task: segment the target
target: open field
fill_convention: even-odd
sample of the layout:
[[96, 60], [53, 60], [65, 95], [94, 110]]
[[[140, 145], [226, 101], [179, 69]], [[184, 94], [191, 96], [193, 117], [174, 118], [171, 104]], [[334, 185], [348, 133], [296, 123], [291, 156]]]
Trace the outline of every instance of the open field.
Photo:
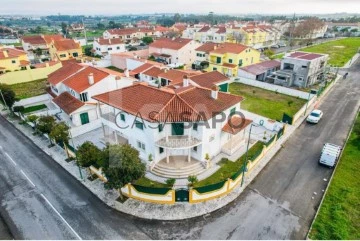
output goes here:
[[359, 207], [360, 203], [360, 181], [359, 177], [360, 171], [360, 117], [358, 115], [354, 128], [346, 145], [344, 151], [333, 178], [320, 209], [319, 213], [312, 227], [310, 238], [313, 239], [329, 240], [334, 239], [360, 239], [360, 211]]
[[23, 99], [32, 97], [44, 94], [47, 92], [45, 91], [46, 87], [47, 79], [39, 79], [41, 80], [37, 80], [29, 82], [22, 83], [11, 85], [10, 86], [15, 93], [16, 94], [16, 98]]
[[324, 43], [317, 45], [308, 47], [301, 49], [301, 51], [318, 53], [329, 54], [330, 57], [329, 62], [330, 65], [342, 67], [343, 66], [357, 53], [360, 47], [360, 38], [353, 37], [355, 38], [349, 38], [341, 39]]
[[281, 120], [283, 116], [283, 113], [287, 113], [288, 115], [292, 116], [297, 113], [306, 102], [306, 100], [286, 95], [263, 89], [239, 83], [231, 83], [229, 90], [231, 94], [239, 95], [244, 97], [245, 99], [241, 104], [241, 108], [248, 111], [276, 120]]

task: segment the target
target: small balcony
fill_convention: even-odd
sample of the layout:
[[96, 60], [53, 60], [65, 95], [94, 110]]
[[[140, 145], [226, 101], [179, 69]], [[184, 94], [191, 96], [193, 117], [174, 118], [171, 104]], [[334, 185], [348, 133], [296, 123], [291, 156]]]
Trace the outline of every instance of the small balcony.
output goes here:
[[174, 136], [170, 136], [162, 138], [156, 142], [156, 145], [160, 147], [174, 149], [180, 149], [189, 148], [200, 145], [202, 142], [196, 138], [191, 136], [185, 135], [178, 135], [180, 136], [172, 135]]

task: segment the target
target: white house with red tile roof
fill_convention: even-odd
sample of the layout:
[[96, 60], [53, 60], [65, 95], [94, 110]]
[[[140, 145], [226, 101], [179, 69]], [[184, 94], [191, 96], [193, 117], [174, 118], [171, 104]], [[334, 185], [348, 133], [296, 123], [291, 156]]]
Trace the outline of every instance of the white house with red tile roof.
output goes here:
[[[193, 86], [185, 79], [182, 87], [173, 89], [169, 88], [156, 88], [143, 84], [138, 84], [118, 90], [95, 96], [93, 98], [99, 101], [99, 106], [107, 106], [107, 111], [101, 108], [102, 123], [111, 130], [104, 134], [114, 144], [128, 143], [138, 150], [141, 157], [155, 174], [165, 177], [185, 178], [189, 175], [196, 175], [204, 171], [207, 163], [206, 156], [212, 158], [223, 152], [229, 155], [245, 144], [245, 130], [251, 121], [237, 115], [236, 111], [240, 111], [240, 103], [243, 99], [242, 97], [220, 92], [217, 88], [211, 89]], [[187, 172], [178, 167], [186, 165]]]
[[45, 40], [42, 35], [36, 35], [34, 36], [23, 36], [21, 40], [22, 46], [24, 50], [27, 54], [30, 60], [39, 59], [50, 58], [49, 48], [47, 43]]
[[153, 29], [145, 28], [125, 28], [123, 29], [112, 29], [106, 30], [103, 34], [103, 38], [107, 39], [111, 39], [118, 38], [124, 41], [131, 41], [135, 39], [140, 40], [144, 37], [150, 36], [151, 37], [155, 35], [155, 31]]
[[179, 64], [190, 65], [195, 59], [195, 50], [200, 44], [191, 39], [177, 38], [162, 38], [155, 41], [149, 45], [149, 55], [151, 55], [158, 59], [165, 61], [168, 64]]
[[125, 43], [120, 38], [108, 39], [102, 38], [98, 38], [94, 40], [93, 44], [93, 48], [94, 54], [102, 56], [109, 56], [110, 54], [126, 52]]
[[[97, 121], [97, 125], [92, 125], [94, 129], [99, 127], [99, 115], [96, 108], [97, 101], [91, 97], [95, 95], [126, 87], [132, 85], [134, 80], [130, 77], [127, 77], [123, 74], [119, 73], [117, 74], [110, 70], [72, 63], [64, 66], [48, 76], [48, 80], [52, 96], [56, 96], [53, 101], [65, 115], [62, 116], [64, 120], [70, 122], [72, 126], [76, 127]], [[75, 103], [72, 107], [70, 103]], [[79, 105], [80, 101], [83, 105]], [[92, 130], [89, 126], [89, 131]]]

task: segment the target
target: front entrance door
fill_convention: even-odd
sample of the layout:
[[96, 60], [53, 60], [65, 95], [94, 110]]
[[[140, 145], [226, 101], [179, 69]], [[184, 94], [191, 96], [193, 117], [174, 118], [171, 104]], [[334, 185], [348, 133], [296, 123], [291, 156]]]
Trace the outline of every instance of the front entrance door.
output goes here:
[[80, 113], [81, 124], [84, 125], [88, 123], [89, 123], [89, 118], [88, 113], [82, 113], [81, 115]]
[[184, 135], [184, 123], [172, 123], [172, 135]]
[[189, 190], [185, 189], [177, 189], [175, 192], [175, 198], [176, 202], [188, 202], [189, 200]]

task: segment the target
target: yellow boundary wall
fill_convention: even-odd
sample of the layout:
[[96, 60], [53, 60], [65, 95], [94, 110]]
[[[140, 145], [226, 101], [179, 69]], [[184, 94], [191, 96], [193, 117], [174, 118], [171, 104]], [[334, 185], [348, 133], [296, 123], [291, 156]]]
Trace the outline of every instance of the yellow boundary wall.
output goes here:
[[[226, 181], [222, 187], [216, 190], [204, 193], [200, 193], [194, 189], [189, 189], [189, 203], [198, 203], [203, 202], [217, 198], [228, 194], [241, 183], [242, 177], [241, 173], [234, 181], [230, 178]], [[127, 184], [119, 191], [124, 195], [131, 198], [147, 202], [162, 204], [175, 204], [175, 190], [169, 190], [169, 192], [164, 195], [158, 194], [154, 194], [144, 193], [137, 191], [131, 184]], [[255, 160], [247, 162], [247, 171], [245, 175], [249, 174], [269, 150], [276, 144], [277, 140], [277, 134], [274, 140], [268, 147], [264, 145], [261, 153]], [[283, 135], [286, 131], [286, 125], [284, 125]]]

